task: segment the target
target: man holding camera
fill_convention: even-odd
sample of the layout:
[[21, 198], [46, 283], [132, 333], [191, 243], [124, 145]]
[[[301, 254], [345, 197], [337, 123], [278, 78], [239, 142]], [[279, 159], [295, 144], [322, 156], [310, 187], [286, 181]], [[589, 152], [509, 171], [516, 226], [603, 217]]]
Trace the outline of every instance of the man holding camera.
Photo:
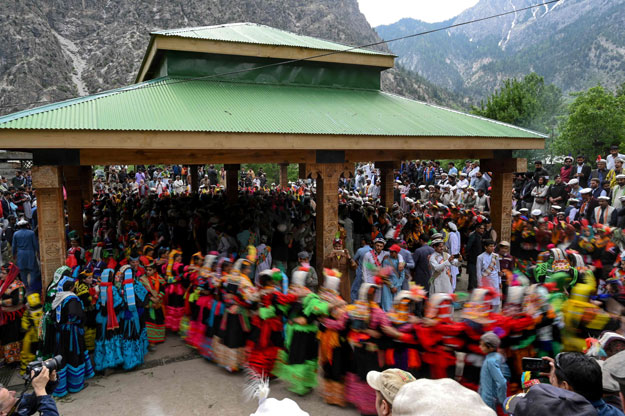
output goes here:
[[[25, 394], [20, 398], [16, 397], [16, 392], [12, 391], [0, 386], [0, 416], [23, 416], [32, 415], [38, 412], [42, 416], [58, 416], [59, 414], [54, 400], [51, 395], [55, 388], [57, 383], [56, 371], [51, 371], [44, 365], [39, 375], [32, 379], [33, 393]], [[34, 370], [31, 374], [34, 374]]]

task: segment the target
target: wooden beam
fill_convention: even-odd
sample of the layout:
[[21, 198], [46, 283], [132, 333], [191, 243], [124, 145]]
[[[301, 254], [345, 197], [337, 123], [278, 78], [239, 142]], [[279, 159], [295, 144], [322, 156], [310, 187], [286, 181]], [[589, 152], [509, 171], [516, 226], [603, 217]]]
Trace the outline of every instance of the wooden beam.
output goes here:
[[279, 166], [280, 173], [279, 178], [279, 184], [281, 188], [286, 188], [288, 185], [288, 163], [280, 163]]
[[[174, 143], [177, 149], [194, 151], [243, 150], [266, 149], [270, 146], [271, 150], [343, 150], [378, 149], [410, 151], [438, 151], [495, 150], [544, 149], [544, 138], [446, 137], [333, 135], [232, 133], [149, 131], [36, 130], [2, 129], [0, 133], [0, 148], [11, 149], [46, 149], [50, 148], [69, 149], [107, 149], [122, 153], [127, 150], [146, 149], [157, 149], [170, 150]], [[244, 159], [242, 151], [240, 159]]]
[[500, 241], [506, 241], [510, 242], [512, 221], [512, 202], [513, 182], [514, 178], [512, 173], [498, 173], [492, 177], [490, 201], [491, 208], [490, 215], [494, 228], [498, 235]]
[[523, 172], [527, 170], [527, 159], [523, 158], [498, 158], [496, 159], [486, 159], [480, 161], [480, 170], [484, 172], [502, 173], [506, 173]]

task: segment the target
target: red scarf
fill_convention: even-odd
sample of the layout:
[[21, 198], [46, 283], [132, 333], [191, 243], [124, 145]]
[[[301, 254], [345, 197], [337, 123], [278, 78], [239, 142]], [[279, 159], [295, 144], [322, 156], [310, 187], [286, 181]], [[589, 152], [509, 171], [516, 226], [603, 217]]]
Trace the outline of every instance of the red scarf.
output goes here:
[[114, 309], [114, 301], [112, 288], [113, 286], [113, 282], [101, 282], [99, 286], [106, 287], [107, 293], [107, 330], [111, 330], [119, 328], [119, 326]]
[[10, 262], [9, 269], [7, 276], [3, 282], [2, 286], [0, 288], [0, 298], [4, 295], [8, 288], [13, 282], [15, 280], [19, 273], [19, 269], [15, 264], [11, 263]]

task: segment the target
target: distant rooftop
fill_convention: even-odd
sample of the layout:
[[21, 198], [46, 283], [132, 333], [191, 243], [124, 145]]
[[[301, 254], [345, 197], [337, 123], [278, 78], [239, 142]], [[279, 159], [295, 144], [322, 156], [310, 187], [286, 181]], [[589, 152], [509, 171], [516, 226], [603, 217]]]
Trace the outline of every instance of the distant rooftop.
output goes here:
[[334, 42], [308, 36], [300, 35], [260, 24], [246, 22], [221, 25], [174, 29], [151, 32], [152, 35], [173, 36], [187, 38], [219, 41], [263, 45], [296, 47], [329, 51], [346, 51], [350, 53], [389, 56], [395, 56], [389, 53], [359, 48]]

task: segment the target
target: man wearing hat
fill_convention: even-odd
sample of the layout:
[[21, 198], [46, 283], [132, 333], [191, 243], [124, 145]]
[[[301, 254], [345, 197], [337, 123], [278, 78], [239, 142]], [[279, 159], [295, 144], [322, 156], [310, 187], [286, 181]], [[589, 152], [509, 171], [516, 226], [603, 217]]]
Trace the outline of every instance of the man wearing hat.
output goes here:
[[393, 414], [392, 409], [392, 405], [395, 398], [400, 389], [405, 385], [416, 380], [412, 374], [396, 368], [391, 368], [382, 372], [374, 371], [368, 371], [366, 379], [368, 384], [376, 393], [376, 410], [378, 416], [389, 416]]
[[429, 261], [432, 272], [429, 289], [431, 293], [453, 293], [451, 266], [459, 267], [462, 257], [460, 254], [452, 255], [444, 251], [444, 241], [441, 237], [433, 240], [431, 244], [435, 251], [430, 257]]
[[579, 199], [575, 198], [570, 198], [568, 201], [568, 206], [566, 207], [564, 212], [566, 217], [569, 221], [571, 223], [576, 220], [578, 212], [579, 212]]
[[592, 188], [585, 188], [580, 191], [582, 198], [577, 220], [586, 219], [590, 222], [593, 215], [594, 210], [598, 205], [597, 199], [592, 196]]
[[387, 242], [380, 236], [373, 240], [374, 248], [364, 255], [362, 263], [362, 269], [363, 283], [375, 283], [375, 269], [378, 269], [382, 267], [382, 263], [384, 259], [389, 253], [383, 250]]
[[40, 292], [41, 288], [41, 283], [39, 269], [37, 261], [38, 244], [36, 235], [33, 231], [29, 229], [29, 222], [21, 218], [17, 223], [18, 230], [13, 234], [12, 243], [13, 258], [16, 259], [16, 264], [19, 269], [20, 278], [26, 287], [28, 293], [36, 292]]
[[594, 209], [592, 217], [590, 221], [591, 225], [597, 224], [606, 225], [610, 226], [615, 227], [617, 223], [617, 210], [613, 207], [609, 205], [610, 198], [607, 196], [601, 196], [597, 198], [599, 206]]
[[612, 195], [612, 203], [611, 205], [617, 209], [620, 209], [622, 206], [620, 198], [625, 195], [625, 174], [620, 174], [615, 176], [616, 184], [612, 188], [611, 197]]
[[342, 276], [340, 287], [340, 296], [347, 302], [351, 302], [351, 298], [350, 293], [351, 285], [349, 277], [350, 275], [350, 270], [355, 268], [357, 264], [350, 255], [349, 251], [344, 248], [343, 241], [337, 238], [333, 242], [333, 246], [334, 250], [326, 256], [323, 263], [325, 268], [334, 269], [338, 270]]

